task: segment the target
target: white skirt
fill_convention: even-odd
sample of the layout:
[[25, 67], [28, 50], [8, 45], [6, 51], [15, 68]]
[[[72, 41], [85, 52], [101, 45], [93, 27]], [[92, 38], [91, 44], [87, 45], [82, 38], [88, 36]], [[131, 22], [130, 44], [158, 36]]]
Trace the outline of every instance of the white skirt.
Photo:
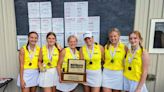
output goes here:
[[[124, 90], [127, 91], [131, 92], [135, 92], [136, 89], [138, 85], [138, 82], [133, 81], [128, 79], [124, 77]], [[148, 91], [145, 84], [144, 84], [142, 88], [141, 87], [141, 92], [148, 92]]]
[[59, 83], [59, 81], [56, 87], [56, 89], [61, 91], [64, 92], [68, 92], [73, 90], [77, 87], [78, 83]]
[[102, 73], [101, 69], [99, 70], [86, 70], [86, 72], [87, 76], [86, 74], [87, 79], [87, 83], [83, 84], [91, 87], [101, 87], [102, 79]]
[[[26, 88], [31, 87], [38, 86], [37, 79], [38, 81], [39, 71], [37, 69], [33, 70], [34, 69], [26, 69], [28, 70], [24, 70], [23, 77], [24, 80], [26, 85], [25, 86]], [[17, 82], [17, 86], [20, 87], [20, 73], [18, 76]]]
[[103, 87], [113, 89], [119, 90], [123, 90], [123, 71], [115, 71], [107, 69], [104, 68], [103, 71], [102, 86]]
[[58, 76], [56, 68], [49, 68], [51, 69], [47, 69], [46, 72], [40, 72], [38, 80], [38, 83], [40, 87], [51, 87], [56, 86], [56, 85], [58, 81], [58, 77], [56, 76]]

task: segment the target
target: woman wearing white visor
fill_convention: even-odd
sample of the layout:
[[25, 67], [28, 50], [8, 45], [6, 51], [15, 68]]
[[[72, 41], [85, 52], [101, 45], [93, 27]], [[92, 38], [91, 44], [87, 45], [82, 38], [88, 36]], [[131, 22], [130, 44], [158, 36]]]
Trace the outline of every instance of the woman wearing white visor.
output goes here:
[[100, 90], [102, 79], [101, 63], [101, 62], [103, 58], [104, 51], [103, 47], [99, 44], [98, 43], [94, 43], [94, 39], [92, 34], [93, 33], [88, 31], [82, 36], [84, 36], [84, 40], [86, 45], [82, 46], [82, 48], [80, 50], [80, 59], [85, 59], [86, 61], [86, 71], [87, 75], [85, 76], [87, 76], [86, 80], [87, 78], [87, 82], [88, 83], [84, 84], [84, 88], [85, 92], [99, 92]]

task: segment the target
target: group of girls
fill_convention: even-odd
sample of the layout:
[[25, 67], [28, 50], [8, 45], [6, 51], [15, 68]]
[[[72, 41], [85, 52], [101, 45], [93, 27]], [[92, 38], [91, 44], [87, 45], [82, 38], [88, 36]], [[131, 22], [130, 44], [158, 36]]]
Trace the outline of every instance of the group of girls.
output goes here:
[[129, 42], [132, 47], [129, 48], [120, 42], [120, 33], [117, 28], [113, 28], [109, 31], [108, 36], [109, 39], [107, 43], [104, 47], [99, 44], [94, 42], [94, 38], [92, 32], [88, 32], [88, 31], [83, 34], [85, 45], [82, 46], [78, 52], [77, 47], [78, 40], [76, 36], [72, 35], [68, 37], [68, 47], [62, 48], [56, 41], [56, 36], [54, 32], [49, 32], [46, 37], [47, 43], [41, 49], [37, 44], [38, 38], [38, 34], [35, 32], [30, 32], [28, 35], [28, 43], [20, 49], [19, 55], [20, 67], [20, 72], [18, 78], [17, 85], [21, 87], [21, 92], [36, 92], [36, 86], [42, 87], [44, 92], [56, 92], [57, 89], [64, 92], [73, 91], [75, 92], [76, 86], [77, 88], [78, 83], [62, 83], [61, 78], [61, 73], [67, 71], [68, 59], [84, 59], [86, 62], [86, 83], [83, 83], [84, 87], [84, 92], [100, 92], [101, 86], [103, 92], [120, 92], [123, 90], [129, 92], [148, 92], [145, 83], [147, 75], [148, 69], [149, 60], [149, 56], [145, 49], [142, 46], [142, 39], [141, 35], [139, 31], [134, 31], [129, 34]]

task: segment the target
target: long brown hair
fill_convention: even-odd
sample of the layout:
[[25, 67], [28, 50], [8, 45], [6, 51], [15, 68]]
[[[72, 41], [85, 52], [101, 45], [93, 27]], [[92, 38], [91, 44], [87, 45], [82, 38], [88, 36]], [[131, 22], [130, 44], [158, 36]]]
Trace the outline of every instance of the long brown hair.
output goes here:
[[143, 48], [142, 43], [143, 39], [140, 32], [135, 30], [136, 31], [132, 31], [129, 35], [129, 37], [130, 39], [130, 35], [133, 34], [137, 35], [138, 36], [140, 40], [139, 45], [143, 53]]
[[[52, 35], [54, 36], [57, 41], [56, 34], [53, 32], [49, 32], [48, 34], [47, 32], [46, 38], [47, 40], [49, 36]], [[55, 42], [54, 46], [55, 44], [55, 46], [58, 50], [59, 52], [60, 50], [56, 42]]]
[[[38, 33], [34, 31], [32, 31], [28, 33], [28, 38], [29, 38], [31, 34], [36, 34], [38, 39]], [[28, 51], [29, 39], [28, 40], [26, 47], [27, 51]]]
[[[112, 28], [112, 29], [108, 31], [108, 35], [109, 35], [113, 32], [115, 32], [120, 36], [121, 35], [119, 29], [117, 28]], [[107, 44], [107, 49], [108, 49], [111, 43], [110, 39], [109, 38]]]

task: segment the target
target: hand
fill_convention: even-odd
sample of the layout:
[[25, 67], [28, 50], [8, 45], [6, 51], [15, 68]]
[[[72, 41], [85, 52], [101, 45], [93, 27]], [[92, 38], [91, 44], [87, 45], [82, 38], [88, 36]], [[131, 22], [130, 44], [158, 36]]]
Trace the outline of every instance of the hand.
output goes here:
[[57, 48], [61, 51], [62, 49], [61, 45], [57, 44]]
[[62, 82], [61, 77], [60, 75], [59, 77], [59, 82], [61, 83]]
[[21, 80], [21, 84], [20, 82], [21, 86], [21, 88], [25, 88], [26, 84], [24, 80]]
[[141, 89], [138, 88], [134, 91], [137, 92], [141, 92]]
[[40, 71], [41, 72], [46, 72], [46, 68], [45, 64], [43, 64], [39, 67]]

